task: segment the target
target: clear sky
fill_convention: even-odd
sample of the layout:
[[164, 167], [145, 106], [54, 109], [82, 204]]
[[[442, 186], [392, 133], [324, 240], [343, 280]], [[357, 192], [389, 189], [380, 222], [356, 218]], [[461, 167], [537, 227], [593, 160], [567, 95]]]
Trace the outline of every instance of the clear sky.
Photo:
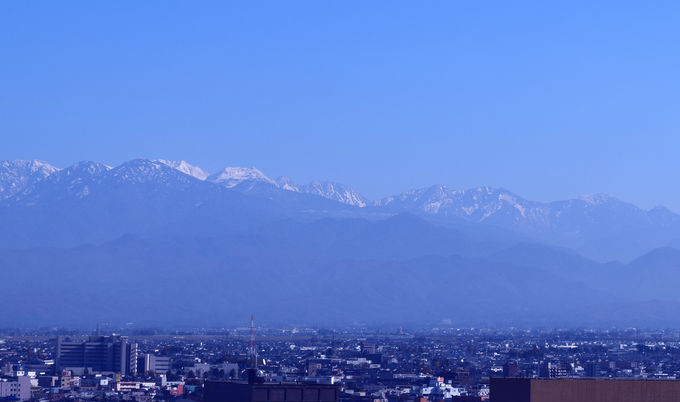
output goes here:
[[95, 160], [114, 165], [136, 157], [184, 159], [213, 172], [224, 166], [256, 166], [270, 176], [286, 175], [301, 183], [318, 178], [348, 183], [371, 199], [440, 182], [460, 189], [479, 185], [502, 186], [530, 199], [546, 201], [605, 191], [646, 208], [661, 204], [680, 212], [679, 160], [680, 146], [680, 1], [629, 2], [623, 1], [270, 1], [266, 2], [148, 1], [5, 1], [0, 3], [0, 159], [41, 159], [62, 167], [79, 160]]

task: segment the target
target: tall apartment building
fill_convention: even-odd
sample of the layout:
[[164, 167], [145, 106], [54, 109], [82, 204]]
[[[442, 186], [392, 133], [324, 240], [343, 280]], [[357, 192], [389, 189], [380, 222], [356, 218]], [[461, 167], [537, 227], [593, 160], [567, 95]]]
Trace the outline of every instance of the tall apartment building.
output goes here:
[[91, 336], [86, 340], [72, 340], [68, 338], [59, 337], [57, 341], [57, 359], [56, 363], [59, 370], [71, 370], [77, 373], [87, 371], [101, 373], [108, 373], [124, 375], [137, 375], [137, 344], [128, 342], [127, 337], [115, 336]]

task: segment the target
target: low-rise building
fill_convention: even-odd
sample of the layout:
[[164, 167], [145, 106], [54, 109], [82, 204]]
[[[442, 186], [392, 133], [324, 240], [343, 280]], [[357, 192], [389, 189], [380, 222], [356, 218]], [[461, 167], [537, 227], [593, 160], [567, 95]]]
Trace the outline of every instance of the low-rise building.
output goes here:
[[31, 399], [31, 381], [30, 377], [24, 376], [17, 377], [0, 379], [0, 398], [9, 398], [13, 397], [21, 401], [27, 401]]

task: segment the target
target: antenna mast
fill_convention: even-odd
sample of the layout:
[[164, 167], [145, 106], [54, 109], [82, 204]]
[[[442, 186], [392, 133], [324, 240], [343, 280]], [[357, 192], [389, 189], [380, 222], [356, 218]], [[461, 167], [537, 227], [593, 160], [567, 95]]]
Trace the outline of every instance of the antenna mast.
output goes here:
[[254, 324], [254, 316], [255, 315], [251, 314], [250, 333], [249, 357], [251, 366], [253, 368], [257, 368], [257, 355], [255, 339]]

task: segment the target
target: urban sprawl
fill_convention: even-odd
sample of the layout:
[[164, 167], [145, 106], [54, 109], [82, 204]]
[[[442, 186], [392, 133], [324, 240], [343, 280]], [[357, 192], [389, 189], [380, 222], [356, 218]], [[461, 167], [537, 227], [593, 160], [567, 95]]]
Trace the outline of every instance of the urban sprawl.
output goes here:
[[[425, 331], [349, 329], [341, 330], [306, 329], [255, 329], [255, 340], [247, 327], [232, 330], [192, 331], [120, 330], [122, 334], [94, 332], [90, 335], [63, 331], [0, 331], [0, 400], [42, 401], [125, 400], [142, 402], [180, 400], [204, 401], [211, 383], [253, 384], [252, 372], [260, 384], [297, 384], [303, 386], [334, 386], [333, 401], [488, 401], [490, 396], [490, 383], [496, 378], [561, 378], [676, 379], [680, 374], [680, 331], [602, 330], [520, 330], [434, 329]], [[291, 387], [285, 395], [296, 395]]]

